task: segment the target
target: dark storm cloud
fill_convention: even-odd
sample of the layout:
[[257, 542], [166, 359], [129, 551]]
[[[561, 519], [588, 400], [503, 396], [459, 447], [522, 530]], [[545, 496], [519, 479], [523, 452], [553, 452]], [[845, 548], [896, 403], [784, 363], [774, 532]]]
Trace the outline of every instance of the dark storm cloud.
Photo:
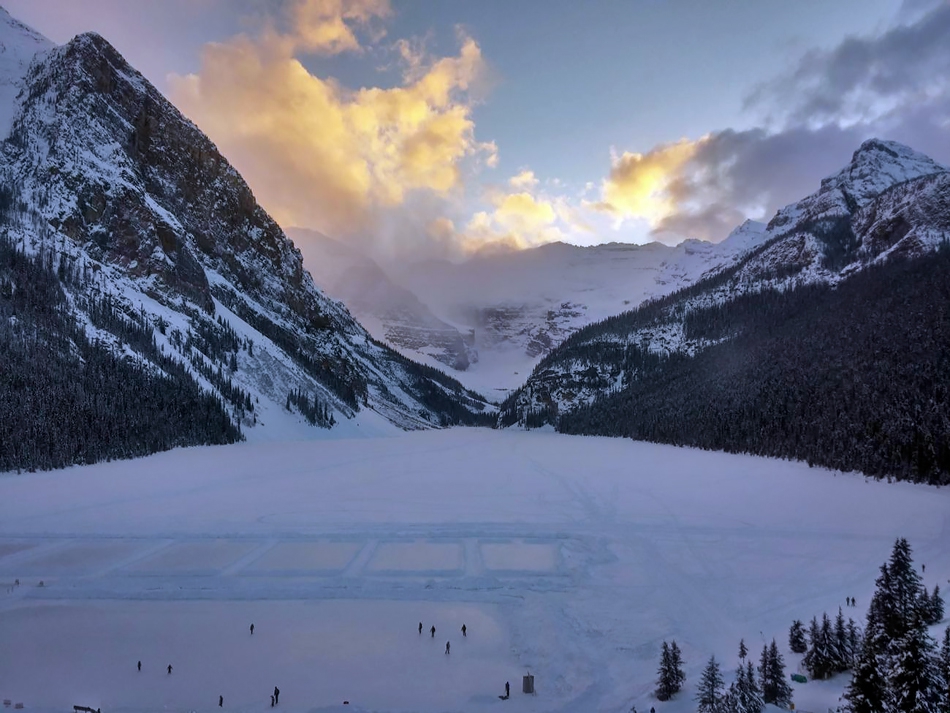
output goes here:
[[897, 25], [875, 37], [848, 37], [832, 50], [813, 50], [805, 55], [793, 71], [759, 87], [748, 99], [747, 106], [766, 105], [780, 116], [784, 113], [788, 123], [814, 125], [832, 122], [871, 121], [892, 108], [906, 102], [929, 102], [946, 95], [950, 78], [950, 3], [942, 2], [908, 24]]
[[768, 219], [779, 208], [817, 189], [819, 179], [840, 169], [849, 159], [863, 137], [860, 131], [828, 126], [813, 130], [801, 127], [771, 134], [762, 129], [742, 131], [726, 130], [712, 134], [700, 143], [694, 156], [681, 174], [667, 187], [679, 210], [662, 220], [654, 232], [658, 234], [666, 232], [715, 240], [722, 239], [745, 218]]

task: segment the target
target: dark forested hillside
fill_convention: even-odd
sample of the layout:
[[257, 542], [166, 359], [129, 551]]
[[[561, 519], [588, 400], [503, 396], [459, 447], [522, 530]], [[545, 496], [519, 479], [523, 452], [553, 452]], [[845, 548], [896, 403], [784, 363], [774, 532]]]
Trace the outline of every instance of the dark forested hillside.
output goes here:
[[613, 345], [612, 368], [624, 374], [627, 386], [558, 416], [558, 429], [567, 433], [624, 436], [651, 441], [804, 460], [811, 464], [929, 483], [950, 484], [950, 249], [946, 244], [937, 251], [910, 259], [894, 259], [859, 273], [835, 287], [818, 283], [791, 290], [754, 293], [683, 316], [688, 337], [723, 341], [692, 357], [677, 353], [665, 358], [641, 351], [640, 347]]
[[0, 235], [0, 446], [0, 471], [16, 469], [45, 469], [109, 459], [134, 457], [178, 446], [231, 443], [242, 437], [218, 398], [200, 389], [182, 364], [162, 354], [155, 345], [150, 326], [146, 329], [112, 311], [108, 298], [94, 298], [88, 313], [123, 322], [125, 340], [149, 342], [137, 345], [137, 353], [151, 356], [150, 365], [116, 353], [109, 347], [90, 340], [69, 308], [63, 285], [86, 279], [74, 268], [46, 253], [30, 256], [18, 251], [8, 238]]

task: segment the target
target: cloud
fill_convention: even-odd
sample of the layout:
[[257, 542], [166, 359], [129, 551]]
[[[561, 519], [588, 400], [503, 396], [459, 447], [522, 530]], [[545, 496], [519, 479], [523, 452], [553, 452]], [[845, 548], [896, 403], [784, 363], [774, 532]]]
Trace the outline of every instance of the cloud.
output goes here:
[[644, 154], [627, 152], [613, 158], [609, 176], [603, 181], [600, 202], [594, 205], [594, 209], [612, 214], [620, 219], [637, 218], [643, 219], [654, 225], [677, 209], [669, 190], [670, 185], [683, 167], [695, 154], [703, 139], [695, 142], [684, 139], [679, 142], [661, 145]]
[[792, 71], [760, 86], [748, 98], [746, 104], [749, 108], [766, 107], [788, 125], [822, 126], [831, 123], [846, 125], [874, 122], [904, 107], [945, 101], [950, 85], [950, 3], [942, 1], [938, 4], [915, 1], [904, 5], [900, 17], [909, 18], [910, 22], [893, 26], [878, 35], [847, 38], [831, 50], [814, 50], [805, 54]]
[[533, 171], [524, 168], [521, 172], [510, 178], [508, 182], [510, 187], [517, 190], [530, 190], [535, 188], [538, 184], [538, 180]]
[[171, 78], [172, 100], [216, 142], [247, 180], [264, 207], [282, 224], [307, 227], [340, 237], [368, 230], [385, 210], [402, 205], [417, 191], [446, 197], [462, 185], [462, 163], [469, 159], [490, 164], [498, 160], [496, 146], [475, 140], [472, 95], [486, 69], [481, 50], [473, 39], [462, 36], [457, 56], [422, 60], [399, 87], [349, 90], [333, 79], [314, 75], [298, 60], [298, 51], [338, 52], [360, 48], [352, 29], [389, 14], [389, 4], [381, 0], [308, 0], [292, 4], [289, 14], [292, 29], [279, 33], [270, 22], [258, 36], [239, 35], [227, 42], [205, 46], [199, 73]]
[[601, 202], [594, 206], [621, 218], [637, 217], [649, 221], [654, 238], [674, 242], [689, 236], [719, 241], [747, 217], [766, 221], [780, 208], [817, 190], [820, 179], [843, 168], [862, 141], [873, 136], [901, 141], [943, 162], [950, 160], [950, 3], [910, 0], [898, 16], [899, 23], [873, 36], [847, 38], [833, 49], [808, 51], [790, 71], [755, 89], [747, 101], [747, 108], [760, 110], [766, 119], [762, 127], [740, 131], [729, 129], [713, 132], [698, 140], [658, 146], [644, 154], [626, 153], [614, 159], [609, 176], [601, 184]]
[[382, 19], [392, 15], [388, 0], [298, 0], [291, 4], [289, 11], [292, 32], [284, 38], [291, 41], [293, 49], [324, 54], [336, 54], [346, 51], [359, 51], [361, 47], [352, 26], [367, 27], [375, 19]]

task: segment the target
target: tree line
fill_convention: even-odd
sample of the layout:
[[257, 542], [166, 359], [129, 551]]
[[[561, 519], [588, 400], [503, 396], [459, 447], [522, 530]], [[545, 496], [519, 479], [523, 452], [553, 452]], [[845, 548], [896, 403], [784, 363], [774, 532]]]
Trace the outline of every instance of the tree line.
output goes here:
[[602, 394], [591, 403], [566, 413], [542, 409], [531, 417], [535, 423], [548, 419], [564, 433], [621, 436], [663, 443], [802, 460], [811, 464], [872, 475], [936, 484], [950, 484], [950, 322], [950, 248], [946, 244], [935, 252], [911, 259], [893, 259], [882, 265], [870, 267], [835, 286], [812, 284], [784, 291], [768, 290], [690, 312], [682, 317], [687, 336], [720, 342], [694, 356], [655, 354], [638, 345], [573, 344], [571, 358], [609, 359], [605, 369], [623, 373], [623, 389]]

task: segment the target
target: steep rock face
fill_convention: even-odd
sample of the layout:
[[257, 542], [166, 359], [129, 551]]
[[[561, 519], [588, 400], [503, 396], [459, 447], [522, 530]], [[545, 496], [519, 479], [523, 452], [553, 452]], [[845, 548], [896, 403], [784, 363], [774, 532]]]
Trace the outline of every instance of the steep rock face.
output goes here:
[[[323, 295], [304, 268], [300, 252], [255, 200], [246, 183], [204, 134], [185, 118], [99, 35], [87, 34], [39, 55], [24, 78], [13, 108], [10, 134], [3, 143], [0, 173], [6, 202], [4, 233], [27, 253], [43, 252], [61, 273], [77, 271], [84, 276], [69, 287], [75, 318], [87, 324], [104, 348], [126, 350], [122, 338], [91, 319], [89, 303], [105, 293], [116, 312], [153, 327], [159, 351], [177, 355], [201, 386], [233, 405], [232, 415], [249, 436], [305, 421], [325, 426], [347, 421], [368, 408], [402, 429], [475, 422], [486, 407], [480, 398], [431, 368], [419, 366], [373, 340], [341, 304]], [[133, 349], [128, 356], [152, 370], [156, 365]]]
[[653, 301], [632, 312], [613, 317], [579, 331], [540, 362], [524, 386], [505, 403], [502, 423], [538, 424], [558, 419], [558, 415], [587, 405], [609, 393], [621, 392], [638, 379], [644, 355], [692, 357], [739, 334], [694, 328], [695, 316], [742, 298], [769, 290], [792, 290], [808, 285], [833, 285], [895, 256], [915, 257], [932, 251], [950, 236], [950, 170], [900, 144], [875, 139], [867, 141], [855, 152], [851, 164], [834, 176], [823, 180], [817, 192], [779, 211], [753, 246], [733, 265], [668, 296]]

